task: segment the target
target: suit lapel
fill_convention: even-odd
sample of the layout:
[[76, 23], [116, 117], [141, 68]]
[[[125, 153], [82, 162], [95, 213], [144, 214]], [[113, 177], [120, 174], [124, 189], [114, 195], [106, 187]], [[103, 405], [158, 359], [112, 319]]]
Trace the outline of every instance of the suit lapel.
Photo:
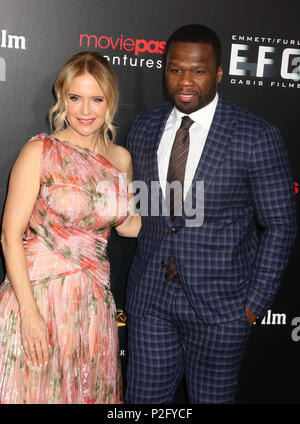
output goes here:
[[[147, 138], [147, 144], [145, 152], [146, 154], [146, 164], [148, 176], [147, 180], [150, 182], [148, 186], [148, 200], [149, 206], [154, 207], [155, 210], [162, 211], [162, 192], [161, 187], [159, 181], [158, 162], [157, 157], [157, 152], [164, 130], [166, 123], [173, 108], [173, 105], [169, 102], [165, 102], [162, 106], [152, 117], [151, 124], [149, 127], [149, 132]], [[155, 182], [157, 189], [153, 195], [151, 195], [151, 182]], [[151, 214], [151, 208], [148, 213]]]
[[213, 178], [216, 171], [222, 162], [226, 150], [229, 146], [233, 125], [233, 118], [231, 113], [231, 109], [228, 105], [224, 104], [224, 100], [220, 96], [214, 117], [205, 144], [193, 181], [193, 185], [197, 181], [204, 181], [206, 187]]
[[[203, 151], [190, 188], [193, 192], [192, 197], [194, 206], [196, 203], [196, 189], [195, 191], [196, 181], [204, 181], [204, 194], [209, 188], [210, 182], [213, 180], [215, 172], [217, 171], [225, 157], [226, 152], [229, 147], [232, 133], [232, 129], [234, 125], [234, 116], [233, 118], [231, 107], [219, 96], [218, 102], [214, 117], [207, 137]], [[180, 224], [184, 225], [184, 221], [180, 222], [180, 219], [185, 220], [186, 216], [183, 210], [183, 216], [177, 218]]]
[[149, 166], [150, 174], [150, 181], [159, 181], [158, 164], [157, 156], [157, 152], [165, 126], [171, 111], [173, 107], [171, 103], [165, 103], [159, 113], [153, 116], [153, 122], [150, 131], [151, 131], [150, 136], [148, 140], [148, 144], [147, 149], [149, 157], [149, 161], [150, 167]]

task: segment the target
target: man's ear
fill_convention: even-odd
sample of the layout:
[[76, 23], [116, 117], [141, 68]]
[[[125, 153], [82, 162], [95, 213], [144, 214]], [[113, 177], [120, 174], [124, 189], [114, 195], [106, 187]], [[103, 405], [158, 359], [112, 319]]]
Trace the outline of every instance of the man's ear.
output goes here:
[[223, 69], [222, 65], [219, 65], [217, 69], [217, 78], [216, 80], [218, 85], [221, 81], [223, 76]]

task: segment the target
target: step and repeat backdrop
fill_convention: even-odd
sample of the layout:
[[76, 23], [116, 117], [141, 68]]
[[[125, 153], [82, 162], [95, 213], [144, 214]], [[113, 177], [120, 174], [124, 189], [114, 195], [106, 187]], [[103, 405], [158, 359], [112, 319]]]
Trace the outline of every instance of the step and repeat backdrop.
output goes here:
[[[223, 47], [222, 59], [224, 70], [224, 78], [219, 90], [222, 95], [278, 126], [285, 138], [295, 179], [295, 195], [299, 200], [300, 164], [300, 129], [299, 110], [300, 88], [300, 35], [298, 18], [300, 11], [299, 1], [265, 0], [228, 0], [224, 2], [216, 0], [111, 0], [0, 0], [0, 206], [2, 214], [10, 170], [21, 148], [28, 139], [40, 132], [48, 132], [47, 113], [53, 103], [52, 88], [58, 71], [67, 58], [78, 51], [97, 51], [104, 55], [113, 66], [120, 84], [121, 100], [117, 118], [118, 144], [124, 145], [127, 133], [136, 114], [163, 102], [163, 51], [166, 39], [179, 26], [190, 23], [201, 23], [214, 29], [220, 36]], [[238, 398], [240, 403], [300, 403], [299, 379], [300, 365], [300, 293], [299, 262], [300, 246], [297, 238], [291, 259], [275, 302], [262, 321], [256, 324], [251, 335], [241, 373]], [[135, 240], [123, 239], [113, 234], [109, 246], [112, 269], [112, 289], [119, 309], [123, 309], [127, 275], [134, 254]], [[119, 326], [120, 353], [124, 375], [126, 368], [126, 326]], [[174, 402], [186, 403], [184, 382], [178, 388]], [[5, 270], [2, 256], [2, 282]]]

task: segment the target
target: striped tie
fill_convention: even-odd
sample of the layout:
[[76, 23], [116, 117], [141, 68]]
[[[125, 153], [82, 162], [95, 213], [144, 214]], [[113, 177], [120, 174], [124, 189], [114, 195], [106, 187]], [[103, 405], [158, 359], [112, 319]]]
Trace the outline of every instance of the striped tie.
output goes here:
[[[174, 181], [178, 181], [181, 183], [182, 191], [182, 200], [183, 198], [183, 192], [185, 172], [186, 165], [189, 149], [189, 129], [194, 121], [187, 116], [183, 116], [182, 120], [181, 125], [176, 134], [175, 137], [171, 152], [167, 177], [167, 181], [170, 185]], [[178, 275], [174, 258], [173, 254], [171, 254], [166, 273], [165, 277], [168, 281], [174, 278], [178, 279]], [[170, 215], [172, 220], [175, 221], [175, 217], [174, 190], [169, 190], [170, 194]]]

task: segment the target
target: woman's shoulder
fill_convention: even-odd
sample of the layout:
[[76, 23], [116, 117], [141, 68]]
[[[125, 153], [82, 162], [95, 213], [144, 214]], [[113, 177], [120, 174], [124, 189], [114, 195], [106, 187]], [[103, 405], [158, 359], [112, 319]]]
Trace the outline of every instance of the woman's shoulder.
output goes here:
[[48, 152], [53, 150], [53, 148], [56, 144], [56, 140], [52, 137], [46, 133], [40, 133], [35, 135], [28, 140], [24, 145], [19, 154], [19, 157], [24, 158], [32, 158], [32, 160], [36, 159], [40, 159], [40, 157], [45, 155]]
[[20, 151], [16, 160], [13, 167], [12, 173], [14, 174], [20, 170], [20, 172], [27, 172], [28, 174], [35, 173], [35, 171], [40, 169], [41, 159], [44, 146], [43, 140], [35, 136], [25, 143]]
[[25, 144], [21, 150], [20, 154], [27, 155], [34, 155], [41, 154], [44, 146], [44, 137], [41, 137], [42, 134], [38, 134], [30, 138]]
[[47, 141], [52, 144], [54, 143], [54, 141], [52, 137], [46, 133], [43, 132], [35, 135], [29, 139], [25, 146], [29, 146], [30, 149], [37, 149], [42, 147]]

